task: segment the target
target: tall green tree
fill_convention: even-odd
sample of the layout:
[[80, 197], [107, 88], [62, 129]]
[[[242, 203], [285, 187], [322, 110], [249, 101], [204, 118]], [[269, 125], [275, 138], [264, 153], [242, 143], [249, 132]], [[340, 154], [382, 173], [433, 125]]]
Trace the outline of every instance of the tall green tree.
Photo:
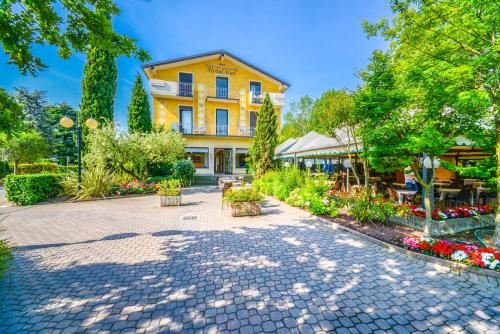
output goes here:
[[61, 126], [59, 122], [62, 117], [67, 116], [75, 121], [78, 112], [67, 103], [60, 103], [62, 104], [49, 105], [46, 109], [47, 118], [49, 121], [51, 131], [50, 135], [46, 140], [49, 146], [48, 153], [49, 153], [49, 157], [55, 160], [61, 165], [66, 165], [66, 163], [74, 164], [77, 160], [77, 144], [74, 129], [67, 129]]
[[0, 88], [0, 134], [4, 135], [7, 138], [11, 136], [20, 129], [22, 122], [22, 106], [17, 103], [16, 99], [5, 91], [4, 89]]
[[17, 102], [22, 105], [23, 120], [29, 128], [33, 129], [39, 133], [45, 138], [49, 137], [52, 129], [49, 115], [45, 112], [48, 105], [45, 91], [37, 90], [31, 91], [24, 87], [15, 88]]
[[21, 0], [0, 1], [0, 41], [3, 49], [9, 58], [9, 62], [15, 64], [22, 74], [29, 73], [33, 75], [47, 67], [39, 56], [34, 55], [33, 46], [50, 45], [57, 47], [59, 56], [65, 59], [70, 57], [73, 50], [86, 53], [91, 41], [102, 49], [111, 52], [114, 57], [121, 55], [129, 56], [134, 55], [142, 61], [148, 60], [149, 56], [146, 51], [137, 47], [135, 39], [116, 33], [109, 23], [109, 18], [120, 14], [120, 10], [113, 0], [66, 0], [62, 1], [50, 0], [41, 1]]
[[[405, 82], [412, 99], [419, 97], [424, 101], [429, 117], [434, 112], [433, 123], [443, 127], [447, 121], [458, 122], [463, 126], [460, 130], [471, 133], [481, 132], [477, 128], [487, 129], [491, 124], [496, 131], [497, 189], [500, 193], [500, 116], [498, 110], [500, 83], [500, 46], [498, 42], [499, 28], [498, 29], [499, 11], [498, 2], [483, 0], [472, 1], [466, 0], [445, 0], [441, 1], [421, 0], [391, 0], [391, 6], [394, 16], [391, 22], [384, 18], [377, 23], [372, 25], [365, 22], [364, 27], [370, 36], [380, 32], [385, 38], [391, 41], [391, 48], [397, 68], [401, 76], [400, 80]], [[500, 246], [500, 211], [497, 211], [496, 221], [497, 227], [494, 243]], [[447, 116], [452, 113], [453, 118], [438, 119], [440, 114]], [[439, 136], [447, 136], [446, 132], [441, 132]]]
[[312, 130], [312, 117], [311, 119], [313, 104], [314, 106], [314, 100], [307, 95], [301, 97], [299, 101], [292, 101], [290, 104], [290, 109], [284, 116], [284, 122], [279, 135], [279, 143], [283, 142], [290, 138], [302, 137]]
[[[82, 95], [80, 107], [80, 123], [85, 122], [88, 118], [92, 117], [102, 124], [113, 120], [114, 106], [116, 92], [117, 66], [113, 53], [98, 46], [94, 46], [88, 51], [84, 71], [84, 75], [82, 83]], [[86, 127], [83, 127], [84, 131], [84, 139], [88, 131]]]
[[35, 132], [23, 132], [18, 136], [9, 141], [8, 148], [9, 160], [13, 162], [14, 168], [14, 173], [16, 173], [18, 168], [19, 163], [30, 163], [47, 156], [47, 145], [43, 137], [39, 134]]
[[148, 97], [147, 93], [143, 85], [143, 81], [141, 76], [137, 73], [134, 83], [131, 100], [128, 107], [128, 128], [129, 132], [150, 132], [152, 128], [151, 114]]
[[[313, 129], [325, 135], [336, 139], [342, 148], [347, 155], [352, 167], [355, 166], [358, 159], [360, 159], [364, 166], [365, 184], [368, 185], [368, 169], [366, 161], [352, 151], [361, 151], [357, 136], [357, 132], [360, 126], [360, 122], [355, 111], [355, 106], [353, 94], [346, 90], [336, 90], [332, 89], [325, 92], [315, 102], [312, 113], [312, 119]], [[362, 184], [356, 168], [352, 168], [353, 174], [358, 185]]]
[[274, 151], [277, 144], [278, 137], [277, 128], [277, 116], [268, 93], [266, 94], [259, 112], [256, 125], [254, 141], [250, 150], [250, 158], [252, 167], [255, 177], [259, 178], [261, 176], [268, 170], [273, 167]]

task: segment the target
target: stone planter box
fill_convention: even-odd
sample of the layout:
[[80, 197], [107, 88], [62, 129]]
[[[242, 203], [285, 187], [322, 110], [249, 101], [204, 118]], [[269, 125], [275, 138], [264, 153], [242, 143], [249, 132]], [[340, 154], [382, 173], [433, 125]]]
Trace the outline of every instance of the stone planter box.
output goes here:
[[161, 207], [166, 206], [180, 206], [181, 204], [181, 197], [180, 195], [178, 196], [160, 196], [160, 205]]
[[261, 214], [261, 209], [260, 202], [239, 202], [237, 203], [231, 203], [231, 212], [233, 217], [252, 216], [256, 216]]
[[[432, 220], [430, 222], [431, 237], [438, 237], [438, 236], [454, 234], [479, 228], [494, 226], [494, 217], [493, 213], [488, 215], [483, 215], [471, 217], [450, 219], [438, 221]], [[403, 217], [393, 216], [389, 218], [389, 222], [410, 227], [411, 228], [420, 231], [424, 231], [425, 219], [413, 216]]]

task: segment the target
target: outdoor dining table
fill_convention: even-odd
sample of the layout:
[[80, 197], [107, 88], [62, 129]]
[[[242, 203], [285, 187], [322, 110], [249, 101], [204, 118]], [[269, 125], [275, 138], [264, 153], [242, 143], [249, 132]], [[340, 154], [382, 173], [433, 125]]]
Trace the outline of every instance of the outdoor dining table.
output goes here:
[[439, 201], [443, 201], [445, 200], [447, 195], [450, 194], [456, 195], [457, 194], [462, 190], [458, 188], [439, 188], [435, 190], [440, 194]]
[[403, 199], [405, 195], [409, 195], [412, 196], [416, 194], [417, 192], [418, 191], [408, 190], [396, 190], [396, 192], [398, 196], [398, 203], [401, 204], [403, 203]]

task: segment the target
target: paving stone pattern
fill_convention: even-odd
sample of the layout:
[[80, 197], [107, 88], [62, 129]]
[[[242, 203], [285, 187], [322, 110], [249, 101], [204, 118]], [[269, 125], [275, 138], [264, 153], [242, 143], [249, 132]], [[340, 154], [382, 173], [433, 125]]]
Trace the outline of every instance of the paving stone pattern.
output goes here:
[[[438, 272], [425, 266], [425, 262], [395, 253], [314, 220], [304, 212], [272, 200], [267, 201], [261, 217], [231, 218], [228, 207], [222, 212], [220, 194], [213, 188], [192, 188], [185, 191], [182, 207], [159, 207], [159, 197], [152, 196], [76, 203], [47, 204], [28, 208], [18, 207], [3, 208], [0, 213], [5, 233], [16, 245], [15, 260], [10, 275], [0, 283], [0, 333], [219, 333], [374, 333], [446, 332], [498, 333], [500, 306], [500, 288], [481, 281], [472, 281], [450, 273]], [[181, 220], [184, 215], [197, 216], [195, 220]]]

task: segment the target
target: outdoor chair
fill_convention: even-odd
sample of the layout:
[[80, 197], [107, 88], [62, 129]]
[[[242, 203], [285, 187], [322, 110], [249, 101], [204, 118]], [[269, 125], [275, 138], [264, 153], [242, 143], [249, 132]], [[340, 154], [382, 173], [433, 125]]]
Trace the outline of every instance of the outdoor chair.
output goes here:
[[452, 198], [449, 199], [449, 203], [453, 206], [458, 206], [462, 204], [466, 205], [470, 204], [471, 196], [471, 190], [469, 189], [462, 189], [457, 195]]

